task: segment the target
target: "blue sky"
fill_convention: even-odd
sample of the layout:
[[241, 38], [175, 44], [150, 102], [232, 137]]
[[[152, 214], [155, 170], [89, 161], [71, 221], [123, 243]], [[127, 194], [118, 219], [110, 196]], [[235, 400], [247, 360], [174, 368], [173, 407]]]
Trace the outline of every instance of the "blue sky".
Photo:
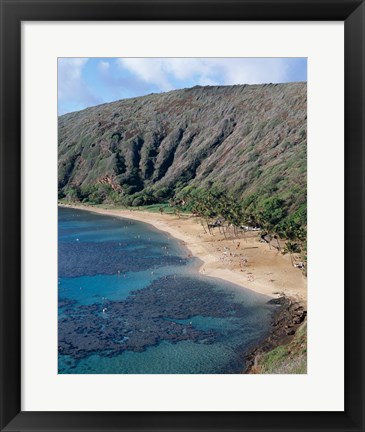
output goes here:
[[301, 81], [307, 81], [307, 58], [302, 58], [58, 58], [58, 109], [59, 115], [107, 102], [154, 93], [164, 92], [170, 90], [191, 87], [197, 85], [220, 85], [274, 83]]

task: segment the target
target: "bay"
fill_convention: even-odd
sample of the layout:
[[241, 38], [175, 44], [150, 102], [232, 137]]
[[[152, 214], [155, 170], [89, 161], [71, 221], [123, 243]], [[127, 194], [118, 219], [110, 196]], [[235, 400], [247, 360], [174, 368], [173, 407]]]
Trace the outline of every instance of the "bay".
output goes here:
[[58, 227], [58, 299], [58, 340], [59, 344], [58, 373], [63, 374], [199, 374], [243, 373], [245, 353], [268, 334], [274, 307], [267, 304], [268, 298], [219, 279], [198, 274], [201, 261], [190, 256], [189, 252], [178, 240], [146, 223], [76, 209], [60, 207]]

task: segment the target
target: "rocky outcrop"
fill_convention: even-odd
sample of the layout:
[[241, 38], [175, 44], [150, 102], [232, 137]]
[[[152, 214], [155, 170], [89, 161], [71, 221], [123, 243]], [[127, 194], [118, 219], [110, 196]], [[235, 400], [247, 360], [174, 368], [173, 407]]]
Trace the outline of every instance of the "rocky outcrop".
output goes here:
[[249, 352], [246, 357], [246, 367], [244, 373], [260, 373], [258, 363], [261, 357], [267, 353], [272, 352], [275, 348], [283, 346], [290, 352], [289, 346], [302, 324], [306, 321], [307, 315], [307, 311], [302, 303], [284, 296], [272, 299], [267, 304], [278, 305], [278, 310], [274, 317], [271, 327], [270, 335], [265, 339], [256, 347]]

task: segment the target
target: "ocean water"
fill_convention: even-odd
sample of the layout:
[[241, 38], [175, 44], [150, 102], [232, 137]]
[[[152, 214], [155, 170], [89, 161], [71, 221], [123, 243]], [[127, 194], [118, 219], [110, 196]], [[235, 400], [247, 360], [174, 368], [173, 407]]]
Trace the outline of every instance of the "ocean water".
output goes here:
[[267, 335], [275, 306], [267, 304], [268, 298], [216, 278], [207, 277], [198, 273], [200, 261], [189, 256], [189, 251], [177, 240], [145, 223], [66, 208], [59, 208], [58, 283], [58, 371], [62, 374], [203, 374], [242, 373], [244, 366], [245, 353]]

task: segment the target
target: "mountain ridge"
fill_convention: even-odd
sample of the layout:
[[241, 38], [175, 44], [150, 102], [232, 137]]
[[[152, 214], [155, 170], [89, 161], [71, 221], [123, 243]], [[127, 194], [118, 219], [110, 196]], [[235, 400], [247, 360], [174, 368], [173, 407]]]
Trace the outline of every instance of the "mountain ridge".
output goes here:
[[233, 195], [239, 200], [246, 200], [256, 194], [280, 197], [291, 212], [306, 205], [306, 178], [307, 98], [306, 83], [289, 83], [224, 86], [201, 86], [116, 101], [59, 116], [58, 164], [59, 172], [58, 180], [59, 196], [99, 202], [118, 199], [129, 205], [140, 205], [144, 203], [162, 202], [172, 198], [187, 186], [206, 189], [214, 188]]

